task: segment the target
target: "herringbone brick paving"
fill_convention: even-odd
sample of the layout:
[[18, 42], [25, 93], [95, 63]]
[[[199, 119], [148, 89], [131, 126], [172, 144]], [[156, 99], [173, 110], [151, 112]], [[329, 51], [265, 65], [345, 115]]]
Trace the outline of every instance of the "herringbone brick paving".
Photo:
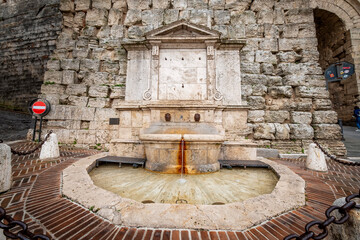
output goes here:
[[[304, 160], [288, 160], [272, 159], [277, 162], [287, 166], [302, 177], [306, 182], [306, 206], [300, 208], [273, 218], [262, 224], [242, 232], [232, 231], [205, 231], [167, 229], [131, 228], [116, 226], [104, 220], [92, 212], [61, 196], [61, 171], [79, 159], [97, 153], [97, 151], [63, 147], [59, 158], [48, 160], [38, 160], [39, 152], [25, 156], [19, 156], [13, 155], [12, 159], [13, 169], [13, 185], [10, 191], [0, 194], [0, 203], [14, 219], [25, 221], [32, 232], [45, 234], [53, 239], [70, 240], [101, 240], [144, 240], [148, 239], [157, 240], [177, 239], [181, 240], [192, 239], [211, 239], [250, 240], [263, 239], [267, 240], [280, 239], [292, 233], [302, 233], [306, 223], [312, 220], [321, 220], [325, 219], [324, 211], [332, 204], [335, 199], [357, 192], [360, 187], [360, 168], [355, 166], [348, 166], [328, 161], [329, 172], [322, 173], [306, 170], [304, 166]], [[34, 144], [26, 142], [12, 145], [13, 148], [23, 151], [32, 149]]]

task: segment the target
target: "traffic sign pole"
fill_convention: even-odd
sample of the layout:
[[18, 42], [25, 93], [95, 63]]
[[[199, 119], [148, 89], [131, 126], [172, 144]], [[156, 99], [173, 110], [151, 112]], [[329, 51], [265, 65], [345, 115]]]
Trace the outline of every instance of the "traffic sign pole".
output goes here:
[[[36, 136], [36, 132], [40, 133], [39, 134], [38, 139], [39, 143], [41, 140], [42, 127], [43, 121], [43, 117], [47, 115], [50, 111], [51, 110], [51, 106], [49, 102], [47, 100], [43, 99], [35, 99], [30, 103], [29, 108], [30, 113], [34, 116], [34, 121], [35, 119], [33, 130], [33, 141], [35, 141]], [[40, 117], [40, 121], [39, 128], [37, 131], [37, 121], [39, 116]]]

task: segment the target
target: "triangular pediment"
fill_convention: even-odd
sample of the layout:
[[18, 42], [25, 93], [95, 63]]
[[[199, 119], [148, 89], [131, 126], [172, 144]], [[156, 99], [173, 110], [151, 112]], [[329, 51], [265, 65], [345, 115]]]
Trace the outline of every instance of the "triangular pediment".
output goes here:
[[219, 39], [220, 35], [219, 32], [208, 28], [204, 26], [189, 23], [184, 20], [181, 20], [159, 28], [146, 33], [146, 37], [148, 40], [167, 39], [171, 38], [176, 39], [180, 38], [181, 39], [185, 39], [183, 38], [189, 39], [193, 38], [194, 39]]

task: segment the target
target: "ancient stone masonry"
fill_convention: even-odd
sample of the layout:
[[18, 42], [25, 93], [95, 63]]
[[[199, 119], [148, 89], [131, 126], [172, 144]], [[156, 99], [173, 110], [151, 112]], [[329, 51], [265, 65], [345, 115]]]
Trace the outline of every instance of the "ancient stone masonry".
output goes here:
[[[147, 33], [180, 20], [219, 33], [222, 42], [229, 40], [241, 40], [247, 43], [240, 51], [241, 88], [242, 104], [248, 105], [247, 122], [246, 127], [236, 128], [236, 124], [240, 119], [217, 115], [216, 111], [205, 111], [200, 113], [202, 121], [216, 122], [218, 117], [222, 117], [222, 121], [235, 127], [224, 131], [234, 139], [251, 138], [261, 145], [277, 148], [284, 152], [302, 152], [314, 138], [329, 146], [330, 150], [340, 155], [345, 154], [345, 148], [341, 141], [340, 128], [337, 124], [338, 115], [332, 108], [329, 93], [325, 88], [325, 81], [319, 59], [318, 41], [312, 3], [304, 0], [245, 0], [241, 1], [227, 0], [90, 0], [60, 0], [60, 7], [63, 17], [62, 31], [56, 42], [56, 48], [48, 61], [41, 92], [53, 105], [53, 110], [47, 118], [47, 128], [56, 130], [60, 142], [97, 145], [108, 148], [111, 140], [126, 136], [130, 139], [137, 139], [144, 123], [157, 119], [165, 122], [162, 115], [157, 116], [139, 113], [133, 106], [127, 111], [117, 111], [126, 108], [128, 103], [125, 98], [127, 93], [128, 63], [133, 67], [132, 59], [142, 59], [137, 67], [139, 75], [131, 78], [141, 83], [138, 93], [134, 92], [134, 98], [142, 97], [146, 99], [152, 96], [139, 91], [149, 87], [141, 79], [151, 73], [145, 71], [145, 66], [149, 66], [150, 58], [157, 61], [154, 57], [158, 50], [152, 42], [152, 51], [144, 51], [141, 56], [129, 52], [124, 48], [125, 43], [144, 42]], [[109, 125], [109, 118], [120, 118], [120, 125]], [[226, 99], [220, 97], [216, 100], [225, 103]], [[212, 56], [208, 47], [207, 59]], [[218, 60], [222, 57], [215, 54]]]
[[14, 108], [26, 109], [28, 102], [39, 94], [44, 75], [46, 63], [50, 58], [49, 56], [55, 48], [56, 40], [61, 30], [62, 15], [59, 9], [59, 0], [41, 0], [37, 1], [11, 0], [0, 0], [0, 80], [1, 84], [0, 89], [0, 106], [4, 106]]
[[[329, 66], [334, 63], [344, 61], [354, 63], [352, 52], [352, 48], [350, 30], [346, 29], [344, 24], [340, 18], [334, 14], [324, 10], [316, 9], [314, 12], [317, 36], [319, 42], [318, 47], [320, 55], [320, 65], [324, 71]], [[330, 98], [335, 110], [338, 114], [339, 118], [346, 122], [350, 122], [353, 112], [353, 108], [357, 101], [358, 91], [356, 79], [356, 75], [354, 75], [349, 79], [337, 82], [330, 83], [329, 88]]]

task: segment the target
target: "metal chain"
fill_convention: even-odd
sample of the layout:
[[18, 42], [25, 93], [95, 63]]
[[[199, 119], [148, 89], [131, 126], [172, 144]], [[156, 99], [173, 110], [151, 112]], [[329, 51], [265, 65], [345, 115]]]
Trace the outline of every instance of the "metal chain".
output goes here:
[[344, 159], [340, 159], [332, 155], [327, 151], [316, 141], [314, 141], [314, 142], [324, 154], [332, 160], [333, 160], [342, 164], [356, 166], [360, 166], [360, 162], [357, 162]]
[[[14, 220], [11, 216], [7, 215], [6, 216], [6, 212], [4, 208], [0, 207], [0, 227], [4, 230], [3, 232], [5, 236], [11, 239], [32, 240], [36, 240], [40, 239], [45, 240], [50, 240], [50, 238], [44, 235], [36, 234], [34, 234], [28, 230], [28, 226], [24, 222], [16, 220]], [[21, 230], [17, 232], [11, 232], [10, 230], [18, 225], [21, 229]], [[3, 221], [4, 220], [6, 220], [7, 224]]]
[[[346, 222], [349, 218], [349, 211], [353, 209], [360, 209], [360, 204], [357, 205], [352, 199], [359, 198], [360, 200], [360, 188], [359, 193], [351, 195], [345, 198], [346, 203], [340, 207], [334, 205], [328, 208], [325, 212], [326, 218], [323, 222], [319, 221], [312, 221], [305, 225], [305, 231], [302, 235], [292, 234], [284, 238], [284, 240], [290, 240], [292, 239], [301, 240], [316, 239], [314, 240], [324, 239], [328, 234], [327, 228], [331, 223], [338, 224], [342, 224]], [[342, 216], [338, 219], [330, 214], [337, 209]], [[314, 226], [318, 226], [316, 227], [322, 231], [317, 235], [310, 229]]]
[[28, 151], [19, 151], [15, 150], [12, 148], [11, 147], [11, 151], [13, 154], [20, 155], [26, 155], [34, 153], [35, 151], [42, 147], [42, 146], [47, 140], [51, 133], [54, 133], [52, 132], [54, 131], [50, 130], [43, 141], [37, 146], [33, 149]]

